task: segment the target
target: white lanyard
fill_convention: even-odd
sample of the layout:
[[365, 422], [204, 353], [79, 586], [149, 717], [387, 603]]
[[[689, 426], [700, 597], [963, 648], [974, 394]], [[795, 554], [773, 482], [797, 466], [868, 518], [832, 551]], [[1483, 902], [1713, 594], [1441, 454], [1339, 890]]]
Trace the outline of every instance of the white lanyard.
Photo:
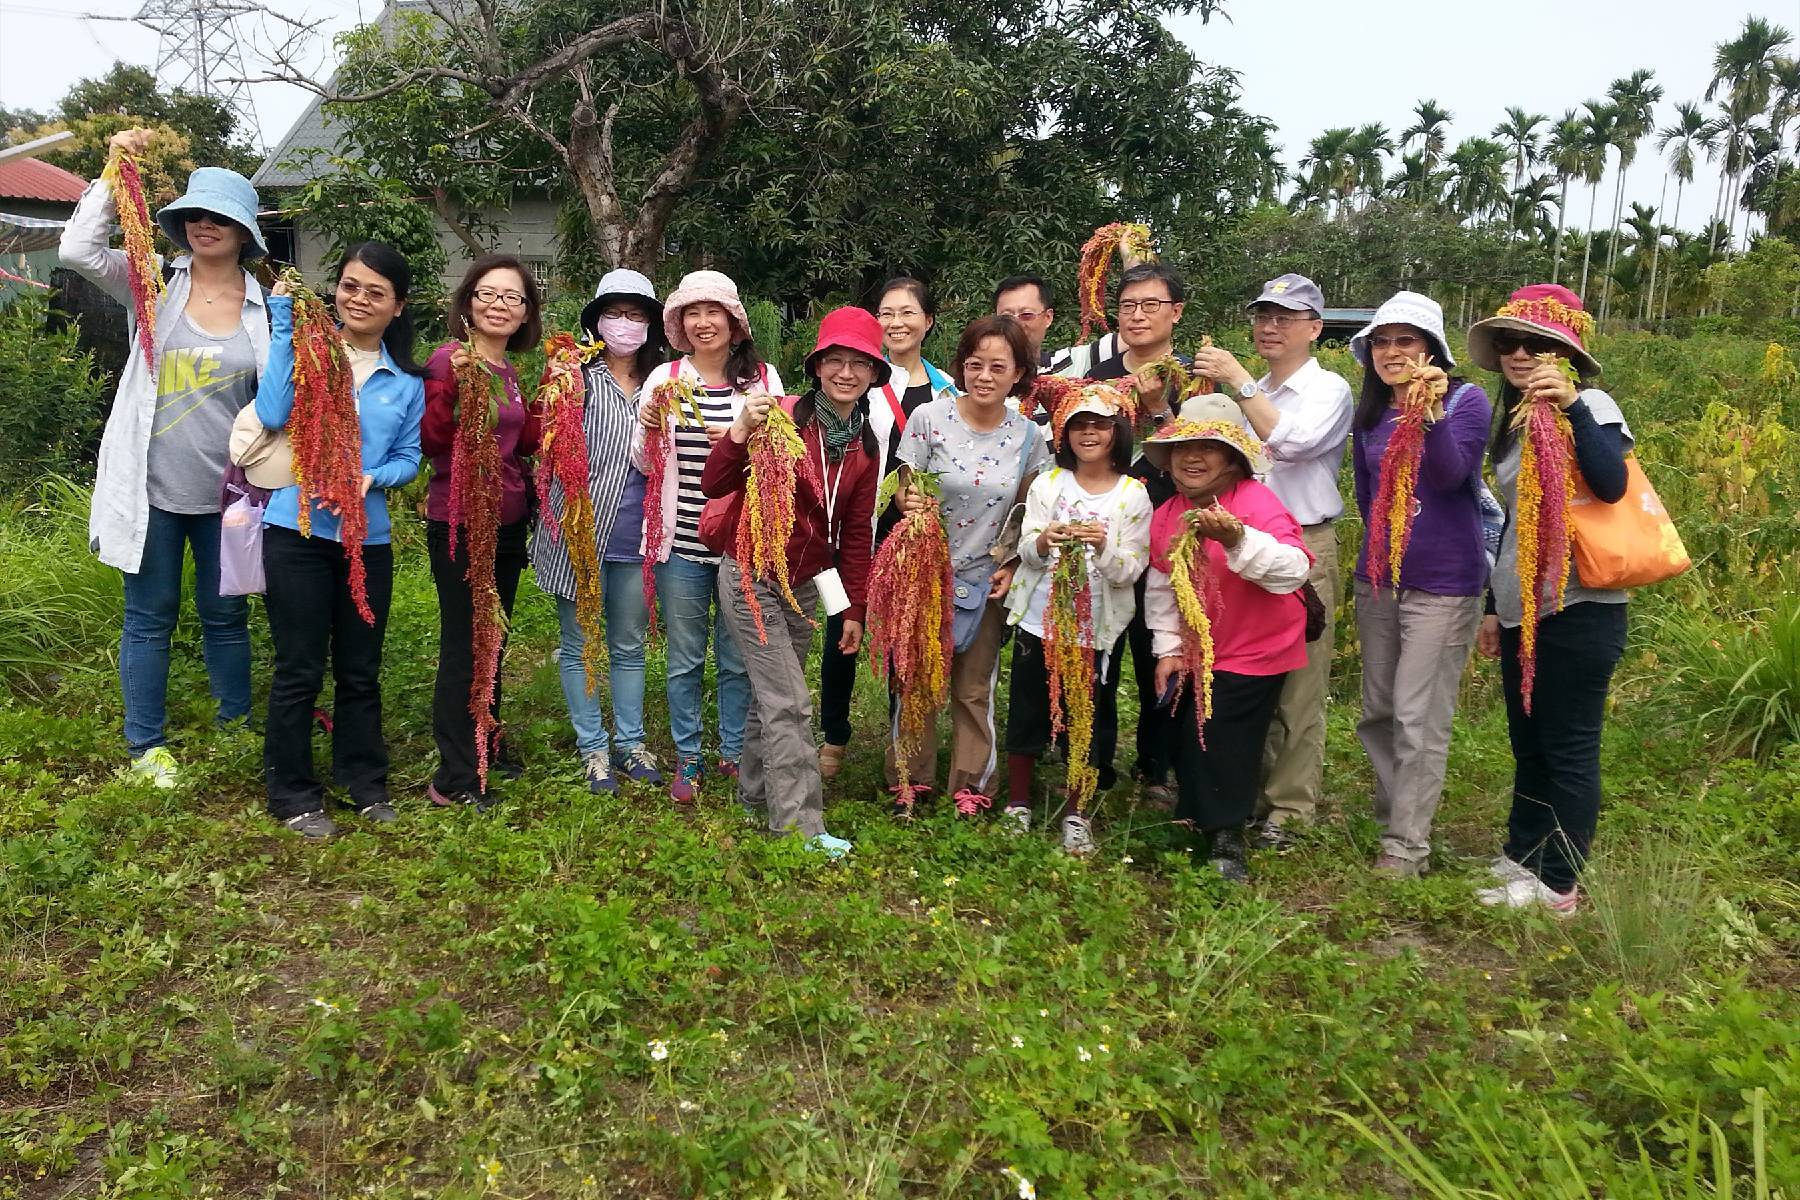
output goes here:
[[835, 481], [831, 477], [826, 455], [824, 434], [821, 428], [818, 435], [823, 500], [827, 519], [827, 539], [834, 550], [838, 549], [839, 530], [835, 521], [835, 510], [845, 468], [844, 462], [840, 460]]

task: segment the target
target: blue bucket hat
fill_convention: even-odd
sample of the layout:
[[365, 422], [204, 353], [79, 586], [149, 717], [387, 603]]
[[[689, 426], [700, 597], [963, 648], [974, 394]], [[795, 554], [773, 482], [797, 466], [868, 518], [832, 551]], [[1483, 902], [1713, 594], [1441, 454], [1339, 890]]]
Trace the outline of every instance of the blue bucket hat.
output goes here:
[[186, 193], [160, 210], [155, 218], [172, 243], [191, 254], [185, 228], [185, 214], [207, 211], [227, 218], [242, 228], [249, 238], [240, 252], [243, 259], [257, 258], [267, 254], [267, 247], [257, 223], [258, 195], [248, 179], [235, 171], [218, 167], [201, 167], [191, 173]]

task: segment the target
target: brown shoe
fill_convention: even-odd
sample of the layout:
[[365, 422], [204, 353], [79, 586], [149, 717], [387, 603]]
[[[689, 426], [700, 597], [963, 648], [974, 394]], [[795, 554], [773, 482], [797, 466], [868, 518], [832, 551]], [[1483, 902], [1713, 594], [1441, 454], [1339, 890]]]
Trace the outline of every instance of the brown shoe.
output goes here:
[[1424, 874], [1426, 865], [1423, 861], [1408, 860], [1392, 854], [1382, 853], [1375, 860], [1372, 869], [1375, 874], [1394, 879], [1406, 879], [1417, 878]]
[[840, 772], [848, 747], [826, 743], [819, 747], [819, 767], [821, 775], [825, 780], [833, 778]]

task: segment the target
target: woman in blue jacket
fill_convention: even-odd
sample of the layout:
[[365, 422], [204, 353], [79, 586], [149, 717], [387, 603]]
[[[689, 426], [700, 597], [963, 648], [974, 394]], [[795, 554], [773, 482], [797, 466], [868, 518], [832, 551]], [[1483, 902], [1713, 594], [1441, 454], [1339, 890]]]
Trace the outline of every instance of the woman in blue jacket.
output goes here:
[[[276, 489], [267, 508], [263, 541], [267, 614], [274, 645], [274, 662], [265, 734], [264, 775], [270, 812], [290, 829], [308, 838], [329, 838], [337, 829], [324, 808], [324, 787], [314, 773], [309, 736], [328, 654], [334, 673], [333, 777], [359, 815], [377, 823], [395, 820], [388, 789], [388, 754], [381, 728], [380, 666], [394, 573], [385, 489], [404, 485], [416, 476], [421, 462], [420, 423], [424, 407], [423, 369], [413, 360], [414, 326], [406, 305], [411, 269], [397, 250], [369, 241], [347, 252], [336, 283], [335, 302], [354, 379], [360, 428], [367, 531], [362, 550], [372, 627], [361, 618], [351, 598], [348, 557], [340, 543], [338, 513], [315, 501], [309, 538], [299, 534], [298, 486]], [[293, 407], [293, 301], [280, 284], [271, 294], [272, 344], [255, 403], [257, 417], [268, 430], [284, 429]]]

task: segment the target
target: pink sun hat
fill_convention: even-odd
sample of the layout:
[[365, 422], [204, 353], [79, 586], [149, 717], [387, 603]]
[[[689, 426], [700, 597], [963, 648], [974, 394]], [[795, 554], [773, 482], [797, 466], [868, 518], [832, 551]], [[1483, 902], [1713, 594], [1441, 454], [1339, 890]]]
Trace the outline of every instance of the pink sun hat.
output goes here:
[[682, 311], [686, 306], [700, 302], [715, 302], [726, 309], [732, 326], [732, 339], [734, 343], [750, 339], [751, 334], [747, 316], [736, 283], [720, 271], [700, 270], [688, 273], [664, 302], [663, 318], [666, 337], [670, 345], [680, 353], [689, 353], [693, 348], [682, 327]]
[[1494, 316], [1475, 323], [1468, 331], [1467, 344], [1469, 355], [1478, 366], [1497, 373], [1500, 369], [1499, 355], [1494, 344], [1494, 334], [1506, 330], [1536, 336], [1562, 344], [1585, 377], [1601, 374], [1601, 365], [1587, 348], [1586, 341], [1594, 331], [1593, 318], [1584, 308], [1581, 298], [1568, 288], [1553, 284], [1535, 284], [1516, 290]]

